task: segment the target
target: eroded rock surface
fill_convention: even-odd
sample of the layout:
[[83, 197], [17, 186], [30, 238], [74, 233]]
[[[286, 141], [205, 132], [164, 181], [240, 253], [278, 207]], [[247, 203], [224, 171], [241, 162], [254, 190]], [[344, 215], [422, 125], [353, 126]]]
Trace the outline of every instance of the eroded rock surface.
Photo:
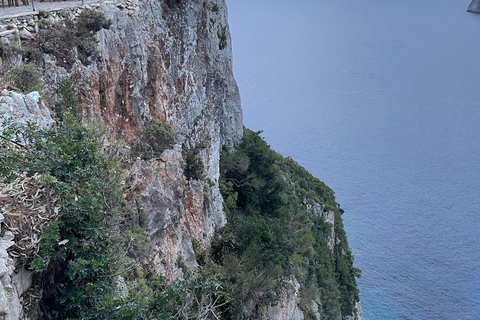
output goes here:
[[479, 13], [480, 13], [480, 1], [478, 0], [472, 0], [467, 10], [468, 12]]
[[[203, 246], [207, 246], [215, 230], [225, 225], [226, 219], [219, 187], [219, 173], [220, 153], [223, 146], [231, 146], [240, 139], [243, 130], [239, 91], [233, 76], [231, 44], [228, 28], [225, 0], [213, 2], [202, 0], [186, 1], [133, 0], [127, 1], [107, 1], [98, 5], [98, 10], [104, 12], [106, 17], [112, 21], [110, 28], [99, 31], [98, 56], [86, 64], [78, 59], [67, 69], [52, 55], [46, 56], [42, 78], [45, 83], [45, 102], [51, 107], [58, 99], [56, 93], [59, 81], [67, 76], [73, 79], [84, 107], [83, 113], [86, 118], [103, 120], [126, 149], [140, 141], [144, 126], [157, 121], [170, 123], [177, 135], [177, 144], [148, 160], [138, 157], [133, 153], [126, 159], [128, 176], [126, 182], [129, 187], [125, 198], [136, 210], [149, 232], [151, 248], [144, 262], [171, 281], [183, 276], [181, 265], [193, 270], [197, 265], [192, 244], [194, 239]], [[22, 268], [15, 269], [15, 261], [6, 251], [13, 243], [12, 235], [4, 232], [0, 242], [0, 315], [7, 319], [24, 319], [22, 294], [31, 288], [31, 275]], [[37, 122], [40, 126], [47, 127], [53, 124], [52, 117], [36, 92], [24, 95], [4, 90], [0, 96], [0, 121], [11, 118]], [[294, 277], [286, 280], [285, 287], [274, 304], [259, 307], [257, 319], [302, 320], [306, 317], [300, 309], [300, 285]], [[205, 168], [204, 178], [200, 179], [187, 179], [185, 172], [185, 152], [201, 145], [198, 155]], [[314, 202], [308, 208], [334, 226], [334, 213]], [[332, 251], [336, 241], [333, 226], [326, 243]], [[355, 320], [362, 319], [360, 313], [348, 319]], [[78, 11], [69, 11], [71, 15], [79, 15]], [[23, 38], [30, 38], [29, 34], [24, 32]]]
[[28, 122], [32, 122], [37, 123], [38, 126], [43, 127], [50, 127], [53, 123], [50, 111], [41, 100], [40, 94], [35, 91], [26, 95], [6, 90], [3, 90], [0, 94], [0, 128], [8, 119], [13, 120], [18, 123], [25, 124]]
[[[173, 149], [164, 151], [160, 157], [149, 160], [131, 159], [132, 168], [130, 180], [135, 186], [135, 195], [139, 200], [139, 210], [145, 217], [151, 237], [152, 250], [148, 262], [160, 273], [173, 280], [181, 274], [178, 262], [192, 268], [196, 265], [191, 241], [193, 237], [201, 243], [208, 243], [215, 229], [224, 225], [225, 221], [218, 184], [220, 151], [223, 145], [231, 145], [241, 137], [243, 128], [239, 92], [232, 73], [232, 55], [227, 20], [226, 4], [222, 1], [218, 2], [219, 10], [212, 10], [214, 4], [208, 1], [132, 1], [128, 4], [111, 2], [102, 4], [99, 8], [112, 23], [108, 30], [99, 31], [99, 59], [86, 66], [78, 60], [69, 71], [61, 67], [53, 57], [47, 60], [45, 73], [46, 91], [50, 104], [55, 101], [55, 91], [59, 80], [68, 76], [74, 79], [87, 117], [100, 117], [115, 132], [117, 137], [128, 143], [134, 143], [140, 138], [143, 126], [156, 121], [168, 122], [177, 133], [178, 142]], [[194, 148], [205, 141], [209, 142], [199, 155], [205, 167], [205, 180], [187, 180], [183, 172], [185, 165], [183, 151]]]
[[293, 277], [285, 281], [285, 287], [279, 296], [278, 301], [275, 302], [275, 304], [266, 306], [260, 310], [257, 319], [262, 320], [303, 320], [304, 316], [303, 312], [299, 309], [300, 295], [299, 297], [300, 286], [297, 280]]

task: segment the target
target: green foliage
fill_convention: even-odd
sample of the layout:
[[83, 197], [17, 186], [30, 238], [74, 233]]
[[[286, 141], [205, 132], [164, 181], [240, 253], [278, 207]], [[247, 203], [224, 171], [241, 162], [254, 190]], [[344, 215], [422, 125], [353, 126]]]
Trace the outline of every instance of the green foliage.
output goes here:
[[[7, 120], [2, 135], [5, 142], [0, 150], [0, 179], [10, 181], [21, 175], [42, 175], [41, 184], [58, 200], [45, 208], [58, 212], [58, 218], [51, 222], [41, 237], [39, 254], [28, 259], [30, 269], [36, 272], [44, 288], [43, 303], [51, 318], [72, 319], [251, 319], [259, 305], [275, 304], [287, 278], [294, 276], [301, 284], [301, 307], [308, 316], [312, 300], [320, 306], [323, 319], [337, 319], [352, 313], [359, 294], [354, 280], [361, 272], [353, 266], [353, 257], [350, 251], [333, 191], [292, 160], [275, 153], [260, 136], [260, 132], [245, 131], [243, 139], [234, 152], [222, 151], [219, 184], [230, 223], [217, 232], [209, 248], [204, 248], [197, 239], [191, 240], [200, 268], [192, 275], [180, 261], [184, 277], [172, 285], [144, 266], [138, 266], [149, 250], [149, 234], [139, 226], [139, 214], [127, 206], [123, 199], [121, 166], [112, 152], [105, 152], [102, 143], [105, 129], [98, 125], [82, 125], [80, 108], [73, 84], [68, 80], [60, 80], [59, 85], [60, 100], [55, 107], [57, 123], [54, 130], [43, 129], [30, 122], [25, 127]], [[158, 151], [175, 143], [173, 130], [164, 124], [156, 123], [146, 127], [143, 140]], [[203, 179], [205, 173], [199, 153], [210, 143], [208, 138], [191, 149], [184, 146], [185, 174], [188, 179]], [[315, 201], [335, 214], [335, 226], [326, 223], [323, 217], [309, 208]], [[333, 248], [328, 248], [327, 241], [333, 229], [335, 239]], [[213, 182], [207, 181], [204, 192], [208, 193]], [[119, 290], [119, 281], [124, 283], [125, 290]]]
[[177, 140], [175, 132], [170, 124], [162, 122], [155, 122], [144, 126], [143, 132], [141, 140], [133, 146], [133, 155], [141, 158], [147, 160], [158, 157], [162, 154], [164, 150], [168, 149], [172, 149]]
[[228, 44], [227, 39], [227, 27], [225, 26], [221, 26], [217, 33], [217, 34], [219, 41], [219, 49], [222, 50], [226, 48]]
[[84, 9], [80, 14], [77, 21], [76, 26], [76, 33], [78, 37], [87, 37], [90, 33], [95, 33], [103, 29], [108, 29], [113, 21], [106, 19], [103, 13], [92, 9]]
[[43, 90], [43, 83], [37, 70], [37, 68], [34, 64], [28, 63], [30, 64], [22, 64], [18, 70], [10, 74], [10, 78], [13, 82], [16, 87], [20, 89], [24, 93], [29, 93], [33, 91], [37, 91], [42, 92]]
[[81, 112], [79, 102], [77, 98], [76, 88], [74, 86], [72, 82], [69, 78], [64, 78], [59, 81], [57, 90], [59, 94], [60, 99], [54, 106], [55, 115], [59, 121], [64, 121], [64, 114], [67, 112], [74, 116], [78, 118], [81, 116]]
[[29, 54], [24, 57], [29, 58], [34, 51], [42, 53], [50, 54], [56, 57], [58, 64], [70, 71], [77, 57], [84, 65], [88, 65], [99, 58], [97, 50], [97, 41], [96, 33], [102, 29], [107, 29], [111, 26], [111, 21], [105, 18], [103, 13], [90, 9], [84, 9], [75, 22], [69, 20], [49, 26], [48, 22], [45, 18], [41, 25], [42, 28], [37, 37], [27, 45]]
[[216, 13], [218, 13], [220, 10], [220, 6], [218, 4], [214, 4], [212, 8], [212, 11]]
[[[358, 291], [355, 281], [358, 271], [353, 265], [353, 258], [350, 252], [341, 220], [341, 215], [332, 190], [291, 159], [283, 157], [272, 150], [260, 136], [260, 132], [245, 130], [243, 139], [234, 152], [224, 151], [221, 156], [221, 175], [220, 188], [228, 214], [229, 224], [219, 231], [212, 244], [210, 257], [223, 273], [230, 276], [230, 285], [235, 297], [230, 308], [235, 311], [233, 319], [247, 319], [252, 316], [255, 305], [274, 301], [286, 277], [293, 274], [302, 285], [302, 309], [309, 315], [312, 300], [317, 302], [321, 307], [325, 319], [335, 319], [353, 312], [354, 302], [358, 300]], [[326, 223], [323, 218], [306, 207], [315, 201], [335, 213], [335, 226]], [[326, 240], [332, 232], [333, 226], [337, 240], [332, 251], [328, 246]], [[263, 287], [257, 287], [258, 279], [262, 279]], [[259, 276], [254, 280], [249, 277], [253, 274]]]
[[92, 318], [85, 314], [85, 310], [95, 310], [97, 300], [105, 293], [110, 283], [108, 276], [113, 273], [113, 264], [108, 253], [111, 242], [106, 233], [107, 224], [112, 215], [111, 207], [116, 207], [118, 198], [113, 196], [117, 190], [106, 187], [111, 183], [112, 162], [100, 155], [99, 140], [93, 128], [85, 128], [70, 114], [64, 114], [64, 118], [55, 131], [44, 130], [31, 124], [26, 128], [10, 125], [9, 130], [9, 139], [24, 135], [25, 140], [21, 141], [31, 152], [22, 155], [20, 165], [10, 168], [11, 174], [20, 175], [26, 171], [28, 175], [42, 174], [45, 187], [50, 188], [60, 200], [57, 205], [60, 218], [48, 226], [41, 239], [39, 255], [32, 260], [30, 267], [37, 272], [44, 272], [52, 265], [62, 265], [66, 276], [62, 288], [57, 289], [58, 298], [55, 310], [65, 318]]
[[209, 136], [200, 143], [191, 149], [187, 149], [184, 144], [183, 151], [183, 155], [185, 162], [185, 168], [184, 173], [188, 180], [200, 180], [204, 179], [205, 175], [205, 170], [203, 162], [200, 156], [200, 151], [206, 148], [208, 143], [212, 140]]
[[[121, 297], [106, 297], [104, 301], [104, 312], [97, 315], [99, 319], [134, 320], [142, 320], [146, 319], [153, 320], [176, 319], [182, 320], [195, 319], [225, 319], [226, 307], [231, 299], [231, 293], [228, 289], [223, 287], [224, 279], [220, 279], [214, 272], [207, 272], [204, 268], [200, 267], [195, 274], [185, 273], [184, 278], [173, 284], [168, 284], [165, 279], [148, 270], [144, 275], [144, 269], [138, 268], [125, 278], [129, 286], [128, 295]], [[114, 300], [114, 308], [108, 300]]]
[[39, 30], [40, 29], [48, 29], [51, 25], [51, 21], [49, 19], [41, 18], [38, 23]]
[[198, 149], [193, 149], [191, 152], [187, 152], [187, 154], [185, 160], [185, 176], [186, 176], [188, 180], [201, 180], [205, 177], [204, 165], [198, 154], [200, 154], [199, 153]]
[[1, 62], [0, 75], [7, 75], [14, 70], [16, 70], [18, 64], [21, 60], [23, 50], [18, 41], [13, 40], [9, 43], [4, 41], [0, 41], [0, 54]]
[[144, 127], [144, 136], [147, 143], [152, 147], [153, 151], [158, 153], [162, 153], [166, 149], [171, 149], [176, 142], [176, 134], [171, 125], [167, 123], [156, 122], [158, 123], [153, 123]]
[[[0, 151], [0, 176], [2, 180], [12, 181], [18, 176], [25, 174], [29, 176], [40, 174], [43, 185], [57, 200], [54, 208], [47, 202], [47, 211], [55, 210], [58, 214], [58, 220], [51, 221], [41, 238], [39, 254], [30, 259], [29, 268], [47, 278], [56, 277], [55, 283], [48, 281], [50, 288], [44, 292], [43, 298], [48, 309], [56, 318], [67, 319], [104, 319], [106, 307], [116, 307], [114, 299], [106, 299], [116, 295], [115, 274], [125, 268], [124, 258], [136, 260], [146, 253], [144, 235], [129, 222], [129, 212], [123, 202], [121, 184], [122, 179], [120, 165], [113, 155], [102, 152], [103, 127], [93, 124], [86, 127], [69, 110], [73, 107], [62, 103], [75, 103], [74, 92], [69, 82], [63, 80], [60, 87], [62, 98], [56, 108], [62, 112], [57, 115], [58, 121], [55, 130], [42, 129], [30, 122], [26, 127], [8, 121], [4, 127], [3, 134], [6, 144]], [[137, 244], [134, 250], [125, 245], [126, 237]], [[139, 245], [143, 242], [143, 249], [139, 250]]]
[[43, 10], [39, 10], [38, 15], [39, 18], [44, 19], [49, 18], [50, 16], [50, 12]]

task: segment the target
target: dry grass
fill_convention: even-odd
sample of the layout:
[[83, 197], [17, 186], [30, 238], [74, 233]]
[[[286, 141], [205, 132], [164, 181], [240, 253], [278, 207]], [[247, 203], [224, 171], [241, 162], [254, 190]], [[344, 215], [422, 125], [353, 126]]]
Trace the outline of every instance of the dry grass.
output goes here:
[[58, 217], [58, 208], [54, 207], [58, 199], [53, 195], [51, 201], [53, 209], [47, 212], [46, 203], [47, 203], [45, 190], [40, 181], [40, 175], [36, 175], [29, 177], [22, 175], [10, 184], [0, 183], [0, 211], [4, 216], [4, 225], [6, 230], [10, 230], [15, 236], [15, 245], [9, 249], [9, 253], [12, 257], [19, 258], [31, 258], [38, 254], [40, 239], [45, 229], [51, 221], [55, 221]]

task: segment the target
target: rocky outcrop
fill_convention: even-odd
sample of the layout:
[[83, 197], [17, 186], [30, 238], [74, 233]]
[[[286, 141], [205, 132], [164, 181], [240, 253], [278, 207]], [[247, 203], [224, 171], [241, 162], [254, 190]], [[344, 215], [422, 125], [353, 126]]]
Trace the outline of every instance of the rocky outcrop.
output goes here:
[[327, 240], [327, 244], [330, 250], [333, 252], [335, 243], [335, 237], [334, 230], [333, 226], [335, 221], [334, 212], [330, 210], [327, 210], [325, 207], [314, 201], [311, 203], [306, 203], [307, 210], [312, 211], [315, 215], [320, 216], [323, 218], [326, 223], [330, 225], [330, 232], [326, 240]]
[[[110, 28], [99, 31], [98, 56], [87, 63], [78, 59], [70, 66], [66, 66], [52, 55], [44, 55], [45, 63], [42, 67], [42, 79], [45, 84], [44, 102], [51, 107], [58, 99], [56, 93], [59, 81], [66, 77], [74, 79], [83, 107], [84, 118], [101, 120], [110, 128], [115, 140], [121, 141], [127, 173], [125, 198], [135, 210], [150, 236], [150, 252], [143, 262], [171, 281], [183, 276], [183, 268], [194, 269], [197, 265], [192, 240], [206, 248], [215, 230], [227, 224], [219, 184], [220, 152], [223, 146], [231, 147], [242, 135], [243, 127], [239, 93], [232, 71], [232, 56], [225, 1], [196, 0], [192, 1], [176, 0], [132, 0], [128, 1], [107, 1], [94, 5], [112, 22]], [[36, 292], [30, 295], [24, 294], [32, 289], [31, 275], [14, 259], [18, 256], [13, 249], [15, 234], [3, 231], [0, 235], [0, 315], [7, 319], [22, 319], [27, 298], [36, 297]], [[24, 123], [33, 121], [44, 127], [53, 126], [53, 118], [37, 92], [24, 95], [5, 90], [0, 94], [0, 128], [4, 120], [12, 118]], [[168, 122], [176, 132], [177, 144], [151, 159], [138, 158], [128, 149], [141, 139], [143, 128], [151, 122]], [[297, 280], [293, 277], [288, 279], [274, 304], [259, 307], [256, 318], [264, 320], [283, 319], [301, 320], [306, 317], [300, 309], [300, 286]], [[0, 23], [0, 40], [8, 44], [21, 41], [28, 41], [39, 32], [39, 18], [33, 15]], [[198, 157], [205, 167], [203, 179], [187, 178], [185, 174], [185, 153], [199, 147]], [[334, 230], [334, 212], [313, 201], [306, 207], [332, 226], [327, 238], [327, 243], [332, 252], [336, 242]], [[84, 7], [53, 13], [44, 23], [52, 24], [67, 18], [75, 20]], [[361, 309], [358, 303], [358, 313], [344, 319], [361, 320]], [[317, 305], [312, 303], [311, 311], [320, 319]]]
[[264, 307], [259, 310], [257, 319], [262, 320], [304, 320], [304, 313], [300, 310], [299, 306], [300, 298], [299, 293], [300, 289], [300, 285], [296, 279], [293, 277], [285, 281], [285, 287], [280, 294], [277, 301], [273, 304]]
[[[98, 58], [87, 65], [78, 60], [68, 69], [53, 56], [46, 55], [42, 78], [45, 85], [45, 103], [54, 106], [58, 82], [67, 76], [75, 81], [84, 110], [85, 117], [100, 119], [112, 129], [112, 133], [128, 145], [139, 141], [144, 125], [157, 121], [170, 123], [176, 132], [178, 143], [170, 150], [165, 150], [161, 156], [148, 160], [133, 157], [125, 160], [131, 164], [127, 181], [131, 186], [126, 197], [137, 210], [150, 234], [151, 250], [145, 261], [160, 274], [172, 280], [182, 276], [181, 266], [196, 268], [196, 262], [191, 240], [207, 245], [216, 228], [222, 227], [226, 222], [219, 187], [219, 162], [222, 145], [230, 146], [241, 137], [243, 128], [239, 93], [232, 71], [232, 54], [228, 29], [226, 5], [224, 1], [217, 1], [215, 11], [210, 1], [109, 1], [96, 6], [112, 23], [109, 29], [99, 32]], [[50, 111], [39, 101], [38, 92], [25, 95], [4, 91], [0, 97], [0, 115], [2, 120], [12, 118], [38, 122], [40, 126], [51, 125]], [[202, 143], [206, 146], [200, 150], [198, 156], [205, 168], [204, 180], [187, 179], [183, 172], [185, 166], [184, 151], [193, 149]], [[8, 34], [3, 35], [6, 42], [17, 32], [37, 33], [39, 20], [34, 15], [2, 21]], [[51, 14], [45, 23], [51, 24], [64, 19], [75, 19], [83, 8], [79, 8]], [[13, 260], [7, 260], [10, 272], [4, 276], [10, 277]], [[19, 41], [29, 41], [25, 34]]]
[[[59, 80], [68, 76], [75, 81], [87, 117], [103, 119], [119, 139], [132, 144], [139, 139], [144, 125], [156, 121], [169, 122], [176, 132], [178, 143], [172, 150], [167, 150], [158, 158], [147, 160], [131, 158], [131, 176], [127, 179], [131, 182], [133, 192], [129, 194], [129, 199], [138, 199], [138, 211], [143, 216], [151, 235], [151, 252], [148, 261], [158, 272], [172, 280], [182, 275], [179, 263], [191, 268], [195, 267], [192, 238], [207, 244], [215, 229], [226, 223], [218, 185], [220, 152], [223, 145], [231, 145], [241, 137], [243, 128], [239, 92], [232, 73], [232, 54], [228, 30], [226, 5], [223, 1], [217, 2], [218, 10], [212, 10], [213, 3], [206, 1], [150, 1], [106, 2], [97, 6], [112, 23], [110, 28], [99, 33], [99, 59], [86, 66], [78, 60], [67, 70], [52, 56], [45, 56], [44, 82], [46, 103], [54, 105]], [[184, 165], [183, 152], [208, 140], [206, 147], [200, 151], [199, 156], [205, 167], [205, 180], [187, 180], [183, 172]], [[14, 93], [4, 93], [0, 100], [0, 113], [7, 119], [7, 111], [21, 113], [33, 107], [32, 101], [38, 98], [38, 92], [23, 97]], [[24, 17], [5, 22], [12, 25], [11, 30], [35, 31], [35, 17]], [[48, 18], [51, 24], [63, 18], [75, 19], [81, 8], [53, 14]], [[48, 111], [43, 105], [40, 111], [44, 116], [23, 120], [51, 121]]]
[[351, 315], [345, 316], [344, 319], [347, 320], [362, 320], [362, 310], [361, 303], [358, 301], [356, 301], [355, 304], [355, 312]]
[[[6, 231], [0, 239], [0, 311], [0, 315], [5, 319], [13, 320], [20, 319], [23, 312], [23, 307], [20, 300], [20, 296], [25, 292], [22, 291], [18, 292], [15, 284], [12, 280], [12, 276], [14, 275], [15, 265], [15, 261], [8, 255], [7, 250], [14, 245], [14, 236], [12, 232]], [[0, 223], [3, 223], [4, 219], [3, 215], [0, 214]]]
[[33, 122], [42, 127], [49, 127], [53, 124], [53, 120], [51, 116], [50, 111], [41, 100], [40, 94], [35, 91], [26, 95], [6, 90], [3, 90], [0, 94], [0, 129], [4, 122], [10, 119], [18, 123], [25, 124], [28, 122]]
[[[105, 2], [99, 8], [112, 23], [108, 30], [99, 31], [99, 59], [88, 65], [83, 65], [78, 59], [69, 70], [62, 67], [54, 57], [47, 58], [44, 78], [46, 95], [49, 103], [54, 103], [58, 80], [68, 76], [75, 80], [87, 117], [100, 117], [114, 132], [118, 138], [128, 143], [135, 143], [141, 135], [143, 126], [152, 122], [159, 121], [170, 123], [177, 134], [178, 144], [171, 150], [167, 150], [158, 158], [149, 160], [131, 159], [132, 170], [129, 180], [134, 187], [129, 199], [138, 199], [138, 210], [145, 218], [151, 237], [152, 249], [148, 261], [158, 272], [171, 280], [181, 276], [180, 262], [188, 267], [195, 267], [195, 260], [191, 242], [193, 238], [202, 243], [208, 243], [215, 229], [226, 224], [218, 185], [220, 152], [223, 145], [232, 145], [242, 134], [243, 127], [239, 93], [232, 71], [232, 55], [228, 29], [226, 5], [223, 1], [217, 3], [219, 10], [212, 10], [214, 4], [207, 1], [149, 1]], [[187, 180], [183, 172], [185, 165], [183, 154], [185, 150], [192, 149], [204, 141], [209, 141], [199, 155], [205, 167], [206, 174], [203, 180]]]
[[468, 12], [479, 13], [480, 13], [480, 1], [478, 0], [472, 0], [468, 8], [467, 9]]

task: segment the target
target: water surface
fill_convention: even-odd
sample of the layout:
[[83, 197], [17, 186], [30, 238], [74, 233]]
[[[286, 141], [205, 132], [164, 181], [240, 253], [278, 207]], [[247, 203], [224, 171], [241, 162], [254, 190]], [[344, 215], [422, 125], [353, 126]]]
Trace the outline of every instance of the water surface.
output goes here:
[[230, 25], [233, 39], [235, 75], [240, 87], [246, 127], [256, 130], [263, 129], [265, 138], [273, 148], [286, 156], [291, 156], [335, 190], [337, 199], [345, 210], [344, 218], [351, 248], [355, 256], [355, 265], [363, 270], [363, 276], [359, 281], [365, 320], [410, 319], [480, 319], [480, 16], [465, 12], [470, 0], [296, 0], [228, 0]]

